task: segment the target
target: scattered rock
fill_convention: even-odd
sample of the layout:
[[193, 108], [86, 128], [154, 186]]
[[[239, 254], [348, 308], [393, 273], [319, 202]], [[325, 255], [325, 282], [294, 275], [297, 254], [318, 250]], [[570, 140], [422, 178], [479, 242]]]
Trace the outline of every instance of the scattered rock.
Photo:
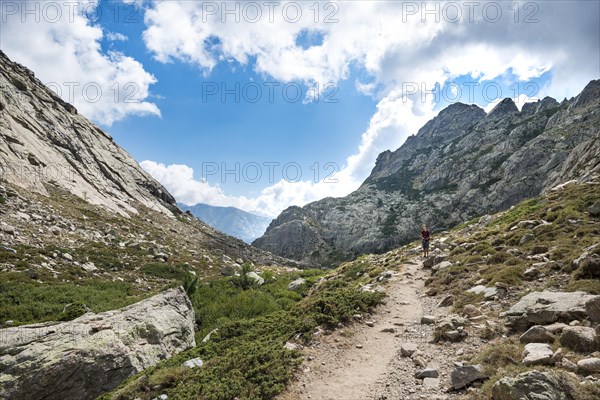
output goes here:
[[401, 355], [405, 357], [411, 357], [418, 349], [417, 345], [413, 343], [403, 343], [401, 346]]
[[306, 280], [302, 278], [299, 278], [291, 282], [290, 283], [288, 286], [288, 290], [295, 290], [306, 283]]
[[548, 365], [552, 364], [553, 351], [549, 344], [543, 343], [530, 343], [525, 346], [523, 354], [524, 358], [522, 363], [526, 365]]
[[483, 294], [485, 299], [487, 300], [494, 299], [498, 293], [498, 289], [495, 287], [487, 287], [483, 285], [478, 285], [476, 286], [471, 288], [466, 291], [468, 292], [478, 294]]
[[415, 356], [416, 352], [411, 358], [412, 361], [415, 366], [420, 368], [424, 368], [427, 366], [427, 362], [425, 358], [420, 354]]
[[438, 264], [437, 264], [432, 267], [432, 271], [437, 272], [443, 270], [452, 266], [453, 264], [452, 262], [448, 261], [443, 261]]
[[439, 379], [436, 378], [426, 377], [423, 380], [423, 388], [426, 389], [430, 389], [434, 390], [439, 388]]
[[520, 238], [519, 245], [523, 245], [529, 242], [535, 238], [535, 235], [530, 233], [528, 233], [524, 235]]
[[582, 261], [588, 257], [588, 252], [584, 252], [577, 258], [572, 261], [572, 265], [574, 269], [580, 268], [579, 267]]
[[421, 324], [427, 325], [431, 325], [435, 324], [436, 320], [436, 318], [435, 316], [427, 315], [423, 315], [421, 319]]
[[453, 305], [454, 300], [454, 296], [452, 295], [448, 295], [442, 299], [438, 304], [437, 307], [448, 307], [452, 305]]
[[600, 373], [600, 358], [586, 358], [588, 359], [583, 359], [577, 362], [577, 367], [579, 371], [583, 373], [588, 374]]
[[524, 334], [521, 335], [519, 339], [521, 343], [554, 343], [555, 338], [544, 326], [536, 325], [527, 330]]
[[417, 371], [415, 374], [415, 378], [419, 379], [430, 378], [438, 378], [439, 374], [436, 368], [425, 368], [425, 369]]
[[554, 335], [557, 334], [562, 333], [563, 330], [567, 325], [563, 323], [554, 323], [543, 327], [550, 333]]
[[194, 358], [184, 362], [183, 365], [190, 368], [201, 367], [203, 366], [203, 361], [199, 358]]
[[538, 276], [540, 272], [537, 268], [533, 267], [530, 267], [524, 271], [524, 277], [530, 280], [534, 279]]
[[361, 344], [356, 344], [356, 348], [359, 349], [363, 349], [363, 345]]
[[484, 371], [482, 365], [477, 364], [477, 365], [458, 366], [451, 374], [451, 382], [454, 390], [459, 390], [467, 387], [473, 383], [477, 381], [485, 379]]
[[434, 341], [441, 341], [445, 340], [447, 341], [456, 342], [461, 340], [465, 338], [467, 334], [464, 330], [464, 326], [466, 326], [467, 322], [465, 319], [457, 315], [450, 315], [439, 320], [436, 324], [434, 332]]
[[589, 211], [590, 216], [595, 217], [600, 217], [600, 201], [598, 201], [588, 208], [588, 213]]
[[8, 225], [2, 224], [4, 225], [0, 225], [0, 230], [5, 233], [11, 235], [15, 235], [16, 233], [16, 231], [14, 227], [10, 225]]
[[235, 276], [236, 272], [236, 271], [232, 266], [226, 265], [228, 266], [223, 266], [220, 270], [221, 275], [231, 277], [231, 276]]
[[209, 341], [212, 335], [216, 333], [220, 329], [216, 328], [211, 331], [202, 339], [202, 343], [205, 343]]
[[72, 255], [68, 253], [63, 253], [61, 254], [62, 258], [63, 258], [68, 261], [72, 261], [73, 259]]
[[426, 268], [432, 268], [434, 264], [435, 256], [431, 256], [427, 258], [423, 261], [423, 267]]
[[169, 258], [169, 255], [163, 252], [158, 252], [156, 253], [155, 253], [153, 258], [157, 261], [162, 262], [167, 262]]
[[92, 272], [97, 270], [97, 268], [93, 262], [87, 262], [81, 265], [81, 266], [85, 271]]
[[535, 392], [535, 400], [567, 400], [572, 398], [565, 393], [565, 389], [550, 373], [537, 371], [533, 370], [520, 374], [513, 378], [507, 377], [501, 379], [495, 383], [492, 389], [492, 398], [495, 400], [519, 400], [531, 398], [531, 394]]
[[595, 329], [581, 326], [569, 326], [564, 328], [560, 340], [561, 345], [566, 347], [571, 350], [583, 353], [591, 353], [597, 349]]
[[252, 280], [257, 284], [259, 285], [263, 285], [265, 281], [264, 278], [263, 278], [255, 272], [253, 271], [246, 273], [246, 275], [247, 277]]
[[523, 297], [519, 302], [514, 305], [504, 314], [507, 319], [507, 324], [517, 330], [524, 330], [533, 325], [545, 325], [557, 322], [569, 322], [575, 319], [583, 319], [588, 317], [588, 310], [590, 319], [596, 318], [600, 318], [600, 296], [591, 295], [583, 292], [545, 292], [532, 292]]
[[482, 313], [480, 309], [471, 304], [467, 304], [463, 309], [463, 314], [467, 316], [469, 318], [474, 318], [482, 315]]
[[301, 345], [289, 342], [286, 342], [283, 347], [289, 350], [301, 350], [302, 346]]
[[565, 358], [564, 357], [561, 361], [560, 365], [567, 370], [575, 372], [578, 368], [576, 364]]

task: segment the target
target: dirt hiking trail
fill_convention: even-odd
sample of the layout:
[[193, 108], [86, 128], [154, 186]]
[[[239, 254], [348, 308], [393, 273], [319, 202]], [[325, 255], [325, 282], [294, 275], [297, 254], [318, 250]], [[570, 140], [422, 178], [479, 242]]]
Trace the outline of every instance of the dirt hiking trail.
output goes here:
[[[442, 400], [458, 397], [447, 393], [454, 356], [464, 354], [464, 349], [451, 344], [429, 344], [433, 336], [433, 325], [421, 324], [421, 318], [425, 315], [442, 316], [448, 313], [448, 308], [436, 307], [437, 300], [423, 294], [424, 281], [430, 275], [424, 269], [419, 258], [406, 263], [389, 280], [385, 288], [387, 295], [384, 304], [377, 308], [373, 315], [364, 315], [361, 321], [327, 335], [320, 335], [312, 345], [304, 348], [305, 358], [296, 379], [277, 400], [347, 400], [384, 399], [404, 400], [417, 399]], [[425, 367], [438, 369], [439, 377], [422, 380], [415, 379], [415, 373]], [[411, 343], [418, 347], [418, 357], [401, 357], [401, 345]], [[414, 358], [419, 358], [422, 365], [416, 365]]]

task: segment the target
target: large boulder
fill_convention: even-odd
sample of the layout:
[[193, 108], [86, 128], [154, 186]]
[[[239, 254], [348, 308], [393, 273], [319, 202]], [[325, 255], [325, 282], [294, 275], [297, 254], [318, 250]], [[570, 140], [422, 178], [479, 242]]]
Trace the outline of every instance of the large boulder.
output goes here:
[[589, 318], [593, 321], [600, 317], [600, 296], [588, 294], [584, 292], [552, 292], [545, 291], [541, 292], [532, 292], [522, 298], [505, 313], [508, 325], [517, 330], [525, 330], [534, 325], [544, 325], [556, 322], [567, 322]]
[[564, 328], [560, 340], [561, 345], [566, 347], [571, 350], [583, 353], [593, 353], [597, 348], [596, 331], [592, 328], [580, 326], [570, 326]]
[[[509, 377], [503, 378], [494, 384], [492, 391], [492, 400], [521, 400], [525, 399], [546, 400], [570, 400], [571, 398], [565, 391], [565, 390], [551, 374], [534, 370], [520, 374], [513, 378]], [[536, 397], [531, 397], [533, 393]]]
[[116, 388], [124, 379], [194, 345], [194, 314], [191, 303], [184, 291], [180, 286], [121, 309], [95, 314], [90, 312], [72, 321], [43, 323], [0, 330], [0, 383], [0, 398], [18, 400], [42, 399], [49, 400], [78, 399], [95, 399], [98, 395]]

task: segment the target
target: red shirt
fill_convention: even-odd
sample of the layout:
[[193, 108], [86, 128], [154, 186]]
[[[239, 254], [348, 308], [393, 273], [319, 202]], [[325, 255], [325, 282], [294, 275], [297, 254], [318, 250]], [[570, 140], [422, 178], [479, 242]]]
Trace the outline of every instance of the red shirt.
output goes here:
[[425, 230], [421, 231], [421, 233], [423, 240], [429, 240], [430, 238], [430, 231], [428, 230]]

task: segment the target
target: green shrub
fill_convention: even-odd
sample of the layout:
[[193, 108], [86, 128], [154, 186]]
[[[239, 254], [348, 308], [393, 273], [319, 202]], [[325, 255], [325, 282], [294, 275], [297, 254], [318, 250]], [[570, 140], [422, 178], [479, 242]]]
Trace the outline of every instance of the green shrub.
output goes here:
[[488, 264], [501, 264], [508, 260], [511, 256], [508, 253], [504, 252], [496, 252], [496, 253], [490, 256], [487, 260]]
[[171, 265], [166, 263], [150, 263], [142, 266], [140, 269], [141, 272], [147, 275], [170, 280], [177, 280], [181, 281], [185, 280], [188, 275], [188, 272], [184, 270], [184, 268], [180, 266]]
[[521, 283], [523, 279], [523, 274], [526, 267], [519, 265], [509, 266], [497, 269], [492, 268], [492, 270], [485, 275], [488, 280], [488, 284], [493, 284], [497, 282], [501, 282], [510, 285], [517, 285]]
[[[70, 310], [65, 310], [65, 306], [71, 304], [80, 306], [84, 304], [96, 313], [123, 307], [141, 300], [144, 295], [140, 294], [129, 283], [94, 280], [81, 281], [76, 284], [68, 283], [41, 284], [28, 278], [24, 281], [15, 280], [7, 274], [1, 274], [0, 279], [0, 313], [3, 319], [12, 320], [18, 325], [51, 320], [69, 320], [83, 314], [81, 307], [74, 307]], [[153, 294], [149, 293], [144, 296]]]

